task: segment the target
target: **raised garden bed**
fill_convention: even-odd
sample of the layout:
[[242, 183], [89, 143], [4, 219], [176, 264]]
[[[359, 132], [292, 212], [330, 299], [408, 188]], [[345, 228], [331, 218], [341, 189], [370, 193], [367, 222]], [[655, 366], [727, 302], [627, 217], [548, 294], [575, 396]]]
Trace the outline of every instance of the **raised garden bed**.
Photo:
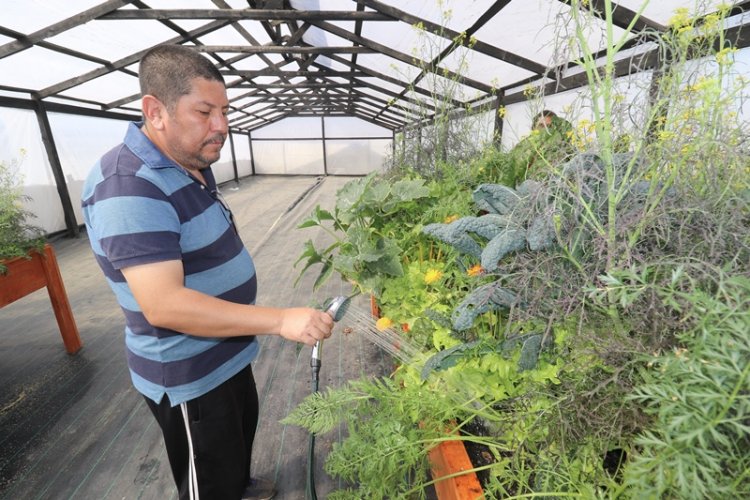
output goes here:
[[1, 262], [7, 269], [6, 273], [0, 275], [0, 308], [24, 297], [46, 286], [66, 351], [71, 354], [76, 353], [82, 346], [79, 334], [66, 293], [54, 251], [52, 245], [46, 244], [41, 252], [34, 250], [30, 252], [28, 257], [18, 257]]

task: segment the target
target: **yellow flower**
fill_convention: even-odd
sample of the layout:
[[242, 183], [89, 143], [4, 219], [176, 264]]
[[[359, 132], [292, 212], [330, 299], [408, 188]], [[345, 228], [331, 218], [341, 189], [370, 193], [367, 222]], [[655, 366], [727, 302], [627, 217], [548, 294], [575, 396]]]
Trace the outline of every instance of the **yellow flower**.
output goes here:
[[506, 116], [507, 112], [507, 108], [504, 106], [499, 106], [497, 112], [498, 117], [503, 118]]
[[484, 270], [480, 264], [477, 264], [468, 269], [467, 274], [472, 277], [479, 276], [483, 274]]
[[666, 130], [662, 130], [658, 132], [657, 136], [660, 141], [669, 141], [675, 138], [676, 137], [674, 132]]
[[668, 22], [668, 26], [676, 28], [687, 26], [691, 24], [692, 22], [688, 8], [684, 7], [680, 7], [674, 11], [674, 15], [670, 18]]
[[716, 60], [718, 64], [723, 65], [727, 65], [734, 61], [732, 55], [738, 50], [735, 48], [727, 47], [715, 54]]
[[454, 215], [447, 216], [444, 220], [444, 224], [449, 224], [459, 219], [459, 216], [454, 214]]
[[383, 317], [378, 319], [376, 323], [376, 327], [379, 331], [383, 331], [389, 328], [393, 325], [393, 321], [389, 318], [387, 317]]
[[442, 278], [443, 273], [440, 270], [431, 269], [426, 272], [424, 279], [424, 282], [429, 285], [434, 283], [438, 281]]

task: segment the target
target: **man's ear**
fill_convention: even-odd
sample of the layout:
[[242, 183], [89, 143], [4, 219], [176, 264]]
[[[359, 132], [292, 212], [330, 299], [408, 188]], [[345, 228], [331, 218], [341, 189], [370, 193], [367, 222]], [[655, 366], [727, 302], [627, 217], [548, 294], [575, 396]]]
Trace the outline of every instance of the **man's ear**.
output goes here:
[[162, 130], [167, 113], [166, 107], [164, 105], [161, 101], [152, 95], [147, 94], [142, 97], [142, 112], [145, 120], [156, 130]]

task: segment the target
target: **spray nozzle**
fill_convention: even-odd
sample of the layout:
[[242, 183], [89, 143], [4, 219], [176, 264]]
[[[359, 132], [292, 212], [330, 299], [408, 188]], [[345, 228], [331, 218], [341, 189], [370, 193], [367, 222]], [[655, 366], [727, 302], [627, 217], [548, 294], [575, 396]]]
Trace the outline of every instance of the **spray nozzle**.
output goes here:
[[341, 320], [345, 314], [348, 307], [350, 301], [350, 297], [342, 296], [337, 296], [332, 299], [328, 305], [326, 312], [332, 317], [335, 322], [337, 322]]
[[[336, 296], [327, 303], [326, 311], [332, 318], [336, 322], [340, 321], [345, 314], [351, 300], [351, 297], [343, 296]], [[317, 368], [319, 369], [322, 349], [322, 341], [317, 341], [312, 350], [311, 365], [314, 369]]]

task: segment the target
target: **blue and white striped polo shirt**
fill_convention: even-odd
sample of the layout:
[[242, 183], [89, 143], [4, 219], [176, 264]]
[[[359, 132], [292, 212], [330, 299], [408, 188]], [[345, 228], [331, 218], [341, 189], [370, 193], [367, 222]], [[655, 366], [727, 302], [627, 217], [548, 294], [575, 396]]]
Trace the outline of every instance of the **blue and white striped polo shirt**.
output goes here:
[[258, 344], [254, 336], [230, 338], [199, 337], [154, 327], [147, 322], [120, 270], [134, 265], [171, 260], [183, 260], [186, 287], [235, 303], [251, 304], [255, 301], [257, 286], [254, 264], [237, 233], [229, 213], [212, 193], [217, 188], [210, 168], [202, 171], [207, 187], [196, 181], [183, 169], [161, 153], [140, 130], [141, 123], [130, 123], [123, 143], [105, 154], [91, 171], [84, 186], [82, 198], [84, 218], [93, 252], [125, 315], [125, 335], [128, 363], [134, 385], [141, 393], [158, 403], [166, 393], [172, 406], [205, 394], [245, 368], [257, 356]]

